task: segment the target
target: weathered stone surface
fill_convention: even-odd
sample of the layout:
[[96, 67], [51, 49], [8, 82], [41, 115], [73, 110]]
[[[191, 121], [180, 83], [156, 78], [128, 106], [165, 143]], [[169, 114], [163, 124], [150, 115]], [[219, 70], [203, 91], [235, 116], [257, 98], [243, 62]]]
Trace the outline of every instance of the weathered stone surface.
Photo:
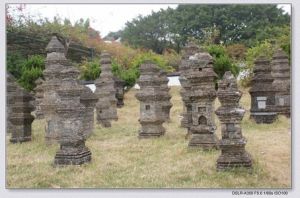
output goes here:
[[160, 82], [161, 83], [160, 87], [163, 94], [164, 92], [166, 100], [162, 101], [162, 110], [163, 116], [165, 119], [165, 121], [170, 121], [170, 110], [172, 107], [172, 103], [170, 102], [171, 96], [169, 93], [170, 88], [168, 86], [168, 82], [169, 80], [167, 76], [167, 72], [161, 70], [159, 74]]
[[255, 64], [253, 72], [254, 72], [254, 76], [251, 82], [251, 88], [249, 92], [251, 96], [251, 101], [250, 118], [254, 119], [258, 123], [273, 123], [277, 117], [277, 113], [274, 111], [275, 107], [275, 92], [272, 86], [273, 78], [271, 72], [270, 61], [265, 57], [261, 56], [253, 63]]
[[105, 52], [104, 51], [101, 55], [101, 72], [100, 76], [95, 82], [96, 88], [95, 93], [98, 98], [98, 102], [96, 104], [97, 120], [98, 124], [100, 124], [104, 127], [111, 127], [111, 121], [114, 120], [118, 120], [117, 113], [117, 108], [116, 103], [117, 101], [115, 95], [116, 95], [116, 91], [114, 86], [114, 82], [113, 75], [111, 71], [111, 58], [109, 53]]
[[[60, 87], [57, 91], [58, 97], [58, 104], [56, 110], [58, 121], [59, 131], [60, 129], [59, 138], [60, 148], [57, 152], [55, 156], [54, 165], [77, 165], [85, 163], [91, 161], [91, 153], [87, 147], [85, 146], [86, 132], [85, 130], [90, 129], [85, 124], [87, 114], [86, 108], [81, 102], [81, 96], [85, 91], [83, 86], [79, 84], [77, 80], [79, 72], [76, 68], [70, 65], [70, 66], [64, 68], [60, 73], [62, 81]], [[83, 98], [85, 99], [89, 97]]]
[[85, 137], [89, 137], [92, 133], [94, 128], [94, 110], [96, 103], [98, 100], [97, 96], [92, 92], [90, 88], [81, 85], [82, 87], [82, 92], [80, 97], [80, 101], [85, 107], [85, 112], [83, 118], [84, 129], [84, 133]]
[[38, 119], [43, 119], [44, 117], [44, 115], [41, 109], [40, 103], [41, 105], [44, 95], [43, 89], [42, 85], [44, 81], [42, 78], [38, 78], [35, 82], [36, 86], [34, 90], [35, 94], [35, 118]]
[[181, 84], [181, 87], [180, 94], [182, 98], [183, 104], [183, 109], [181, 123], [181, 127], [187, 128], [188, 132], [187, 136], [190, 134], [189, 129], [192, 123], [192, 107], [190, 103], [189, 91], [191, 90], [191, 87], [187, 78], [186, 79], [187, 72], [190, 68], [189, 61], [189, 57], [193, 55], [202, 51], [198, 46], [193, 43], [189, 43], [185, 46], [183, 50], [183, 54], [181, 62], [179, 66], [179, 70], [180, 74], [179, 80]]
[[192, 122], [190, 128], [190, 132], [193, 134], [189, 142], [189, 147], [200, 147], [204, 149], [209, 149], [216, 148], [218, 140], [215, 134], [216, 127], [214, 121], [214, 101], [216, 97], [216, 94], [214, 81], [217, 76], [214, 72], [212, 62], [212, 58], [209, 54], [205, 52], [201, 52], [189, 57], [188, 63], [190, 68], [187, 70], [186, 77], [189, 82], [191, 89], [188, 94], [190, 102], [192, 114]]
[[43, 75], [46, 81], [42, 84], [42, 88], [44, 91], [44, 96], [42, 102], [40, 106], [46, 120], [46, 124], [45, 131], [46, 131], [45, 138], [46, 143], [49, 144], [57, 142], [59, 136], [60, 126], [58, 126], [58, 120], [56, 111], [58, 103], [58, 98], [57, 91], [61, 85], [62, 81], [62, 78], [60, 74], [62, 70], [71, 65], [64, 55], [65, 51], [64, 47], [57, 38], [56, 36], [53, 36], [50, 41], [46, 48], [47, 54], [45, 69], [43, 72]]
[[114, 85], [116, 92], [116, 96], [117, 102], [116, 104], [118, 108], [120, 108], [124, 106], [124, 93], [125, 81], [122, 80], [117, 77], [114, 76]]
[[237, 85], [236, 80], [230, 71], [226, 71], [222, 79], [219, 84], [217, 95], [221, 105], [216, 111], [216, 113], [221, 123], [222, 140], [218, 143], [221, 150], [221, 154], [217, 160], [217, 170], [225, 170], [236, 167], [244, 167], [248, 168], [252, 167], [252, 160], [250, 154], [246, 152], [245, 147], [246, 143], [246, 139], [243, 137], [240, 123], [243, 118], [245, 111], [239, 104], [239, 101], [243, 93], [239, 91]]
[[275, 91], [275, 107], [276, 105], [275, 111], [279, 114], [286, 115], [284, 116], [290, 117], [290, 83], [291, 83], [290, 78], [290, 67], [288, 59], [288, 57], [282, 49], [278, 49], [274, 54], [271, 63], [271, 73], [274, 79], [273, 83], [272, 83], [274, 91]]
[[6, 92], [7, 90], [6, 97], [6, 113], [7, 129], [7, 133], [11, 133], [14, 129], [14, 125], [11, 123], [9, 118], [11, 117], [12, 111], [12, 104], [14, 103], [13, 96], [15, 93], [17, 89], [17, 85], [14, 77], [9, 73], [7, 73], [6, 76]]
[[163, 113], [163, 102], [168, 100], [168, 96], [163, 92], [161, 88], [161, 84], [160, 80], [163, 79], [159, 76], [160, 70], [154, 63], [150, 61], [146, 61], [145, 63], [141, 65], [140, 70], [140, 77], [138, 81], [138, 85], [140, 86], [140, 90], [136, 93], [136, 97], [140, 102], [140, 117], [139, 121], [142, 127], [139, 131], [139, 138], [145, 138], [158, 137], [164, 135], [166, 129], [162, 125], [165, 120], [165, 116]]
[[7, 103], [8, 107], [8, 130], [11, 134], [10, 142], [15, 143], [19, 143], [29, 141], [31, 141], [31, 131], [32, 133], [31, 125], [34, 119], [31, 113], [34, 109], [31, 103], [34, 99], [32, 95], [31, 95], [25, 90], [19, 86], [15, 83], [13, 77], [9, 74], [7, 75], [8, 91], [8, 99]]

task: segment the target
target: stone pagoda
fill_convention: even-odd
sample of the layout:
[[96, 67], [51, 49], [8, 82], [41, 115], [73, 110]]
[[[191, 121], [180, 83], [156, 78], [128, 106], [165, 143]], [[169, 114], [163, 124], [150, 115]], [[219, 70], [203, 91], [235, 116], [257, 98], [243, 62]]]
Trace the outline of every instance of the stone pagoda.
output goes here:
[[109, 53], [105, 52], [104, 51], [101, 55], [101, 72], [100, 76], [95, 82], [96, 88], [95, 93], [98, 98], [98, 101], [96, 105], [97, 119], [98, 124], [100, 124], [104, 127], [111, 127], [111, 121], [114, 120], [118, 120], [117, 113], [117, 104], [116, 106], [117, 101], [115, 95], [116, 95], [116, 91], [114, 86], [114, 82], [113, 75], [111, 69], [111, 57]]
[[270, 62], [265, 56], [261, 56], [255, 60], [254, 64], [254, 76], [251, 82], [251, 88], [249, 92], [251, 96], [251, 101], [250, 118], [254, 119], [256, 123], [272, 123], [277, 119], [277, 114], [274, 110], [275, 106], [275, 99], [274, 95], [275, 93], [272, 86], [273, 78], [271, 72]]
[[40, 103], [41, 105], [44, 96], [43, 89], [42, 85], [44, 81], [42, 78], [38, 78], [35, 82], [36, 86], [34, 89], [35, 95], [35, 119], [43, 119], [44, 117], [44, 115], [41, 109]]
[[193, 134], [189, 142], [189, 147], [200, 147], [204, 149], [209, 149], [216, 148], [218, 140], [215, 134], [216, 127], [214, 121], [214, 101], [216, 97], [215, 85], [214, 81], [217, 76], [213, 69], [213, 59], [209, 54], [205, 52], [201, 52], [189, 57], [189, 63], [190, 68], [187, 73], [186, 77], [191, 87], [188, 96], [190, 101], [192, 113], [192, 122], [190, 128], [190, 132]]
[[62, 80], [60, 87], [57, 91], [58, 97], [58, 104], [56, 110], [57, 115], [58, 119], [59, 133], [59, 140], [60, 148], [57, 152], [55, 156], [54, 165], [79, 165], [91, 161], [91, 153], [89, 149], [85, 146], [86, 134], [87, 127], [85, 125], [86, 119], [86, 108], [81, 102], [81, 97], [84, 90], [83, 86], [79, 85], [77, 79], [80, 72], [74, 67], [70, 65], [68, 67], [64, 67], [64, 69], [60, 72], [60, 76]]
[[34, 110], [34, 106], [31, 104], [34, 99], [32, 95], [25, 90], [14, 82], [14, 78], [8, 73], [7, 79], [7, 83], [8, 99], [7, 103], [8, 109], [8, 130], [11, 134], [10, 142], [15, 143], [20, 143], [28, 141], [31, 141], [31, 134], [32, 130], [31, 126], [34, 119], [34, 115], [33, 117], [30, 113]]
[[162, 91], [161, 87], [161, 77], [159, 76], [160, 70], [152, 61], [145, 61], [145, 63], [140, 66], [140, 76], [138, 82], [137, 82], [141, 89], [136, 93], [136, 97], [140, 102], [140, 117], [139, 121], [142, 127], [139, 131], [139, 138], [145, 138], [158, 137], [164, 135], [166, 129], [162, 125], [165, 120], [165, 116], [162, 111], [163, 111], [163, 103], [168, 100], [167, 95]]
[[241, 124], [245, 111], [239, 104], [239, 101], [243, 93], [238, 90], [238, 89], [235, 77], [230, 73], [232, 72], [226, 71], [222, 79], [219, 83], [217, 95], [221, 105], [216, 111], [216, 113], [221, 123], [221, 128], [222, 138], [219, 143], [219, 146], [221, 150], [221, 154], [217, 160], [217, 170], [224, 170], [236, 167], [243, 167], [250, 168], [252, 165], [252, 160], [250, 154], [247, 153], [245, 149], [246, 141], [242, 134]]
[[284, 116], [290, 117], [290, 101], [291, 103], [290, 94], [290, 83], [291, 85], [290, 76], [290, 67], [288, 57], [285, 52], [281, 49], [278, 49], [274, 54], [271, 63], [271, 73], [274, 79], [273, 83], [272, 83], [274, 91], [275, 91], [275, 107], [276, 105], [275, 111], [279, 114], [286, 115]]
[[80, 101], [85, 107], [85, 115], [83, 116], [84, 120], [83, 119], [84, 129], [84, 134], [86, 138], [90, 136], [92, 134], [94, 127], [94, 110], [96, 103], [98, 100], [97, 96], [91, 91], [91, 89], [83, 85], [81, 85], [82, 87], [82, 92], [80, 97]]
[[116, 95], [115, 96], [117, 100], [117, 103], [116, 104], [118, 108], [120, 108], [124, 106], [124, 93], [125, 81], [124, 81], [119, 78], [114, 76], [114, 86], [116, 91]]
[[171, 102], [170, 103], [171, 95], [169, 93], [170, 87], [169, 89], [168, 84], [169, 80], [167, 76], [167, 72], [160, 70], [159, 77], [160, 77], [161, 87], [160, 85], [161, 90], [165, 95], [165, 97], [167, 100], [162, 101], [162, 111], [165, 118], [165, 121], [170, 121], [170, 110], [172, 107], [173, 106]]
[[70, 64], [65, 56], [65, 49], [61, 42], [58, 40], [57, 36], [52, 36], [50, 41], [46, 48], [47, 55], [45, 67], [43, 74], [45, 81], [42, 85], [42, 89], [44, 90], [44, 96], [42, 102], [40, 106], [46, 120], [46, 124], [45, 131], [46, 129], [45, 140], [47, 144], [57, 142], [59, 134], [60, 129], [57, 123], [58, 121], [57, 114], [55, 110], [57, 109], [57, 97], [58, 99], [57, 91], [61, 85], [62, 81], [61, 72], [65, 67], [70, 66]]
[[180, 94], [182, 98], [183, 104], [183, 110], [182, 114], [181, 127], [188, 128], [188, 132], [187, 136], [189, 133], [189, 127], [191, 126], [192, 120], [192, 109], [189, 96], [189, 92], [191, 88], [191, 87], [186, 77], [187, 73], [190, 68], [189, 63], [189, 57], [201, 51], [201, 50], [198, 46], [193, 43], [188, 43], [183, 49], [183, 53], [181, 62], [179, 66], [179, 69], [180, 75], [179, 79], [181, 86]]

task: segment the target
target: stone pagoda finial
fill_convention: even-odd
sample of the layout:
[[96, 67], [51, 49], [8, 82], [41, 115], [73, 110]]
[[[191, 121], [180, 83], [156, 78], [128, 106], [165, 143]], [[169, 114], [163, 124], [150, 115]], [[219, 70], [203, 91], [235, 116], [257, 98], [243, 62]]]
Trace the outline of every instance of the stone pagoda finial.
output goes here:
[[290, 76], [290, 67], [288, 57], [284, 51], [282, 49], [278, 49], [274, 54], [271, 63], [271, 68], [272, 72], [271, 73], [274, 79], [272, 85], [275, 92], [275, 104], [276, 108], [275, 109], [278, 114], [284, 115], [288, 117], [290, 117], [290, 83], [291, 85]]
[[189, 143], [189, 147], [200, 147], [204, 149], [209, 149], [216, 148], [218, 140], [215, 134], [216, 127], [214, 121], [214, 101], [216, 97], [216, 94], [214, 81], [217, 76], [213, 69], [213, 59], [208, 53], [204, 52], [202, 53], [197, 53], [194, 55], [189, 57], [189, 63], [190, 67], [186, 75], [186, 77], [191, 87], [188, 95], [190, 102], [191, 106], [192, 118], [192, 122], [190, 126], [190, 132], [193, 133]]
[[251, 101], [250, 118], [254, 119], [256, 123], [272, 123], [277, 119], [277, 114], [274, 110], [275, 106], [275, 93], [272, 86], [273, 78], [271, 72], [270, 62], [265, 56], [261, 56], [255, 60], [254, 64], [254, 76], [251, 82], [251, 88], [249, 92], [251, 96]]
[[242, 95], [242, 94], [238, 89], [235, 77], [230, 73], [232, 72], [226, 71], [222, 79], [219, 83], [217, 94], [219, 100], [222, 105], [215, 111], [221, 123], [221, 128], [222, 138], [219, 143], [219, 146], [221, 150], [221, 154], [217, 161], [217, 170], [224, 170], [236, 167], [243, 167], [250, 168], [252, 165], [252, 160], [250, 154], [247, 153], [245, 149], [246, 141], [242, 134], [242, 130], [240, 124], [243, 118], [245, 111], [239, 104], [239, 101]]
[[32, 130], [31, 125], [34, 119], [31, 113], [34, 109], [33, 105], [30, 103], [34, 100], [33, 96], [14, 82], [14, 78], [9, 74], [7, 75], [8, 91], [8, 113], [8, 130], [11, 134], [10, 142], [15, 143], [19, 143], [29, 141], [31, 141], [31, 134]]
[[161, 77], [159, 76], [160, 70], [152, 61], [145, 61], [145, 63], [140, 66], [140, 76], [138, 82], [140, 89], [138, 93], [137, 92], [136, 97], [140, 102], [140, 117], [139, 121], [142, 127], [139, 131], [139, 138], [145, 138], [158, 137], [164, 135], [165, 131], [164, 127], [162, 125], [165, 120], [165, 116], [162, 111], [163, 111], [163, 102], [168, 100], [167, 95], [160, 89], [161, 83]]
[[96, 88], [95, 93], [98, 98], [98, 101], [96, 105], [97, 119], [98, 123], [102, 125], [104, 127], [111, 127], [111, 121], [114, 120], [118, 120], [117, 113], [117, 107], [116, 105], [117, 101], [115, 95], [116, 95], [116, 91], [114, 85], [113, 75], [111, 69], [111, 57], [109, 53], [105, 52], [103, 52], [100, 57], [101, 59], [100, 64], [101, 62], [101, 72], [100, 76], [95, 82]]

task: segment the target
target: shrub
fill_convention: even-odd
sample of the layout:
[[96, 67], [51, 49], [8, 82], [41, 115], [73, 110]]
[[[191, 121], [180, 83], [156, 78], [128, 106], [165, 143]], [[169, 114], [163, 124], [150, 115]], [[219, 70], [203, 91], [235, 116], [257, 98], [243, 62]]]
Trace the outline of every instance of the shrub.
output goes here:
[[11, 73], [16, 79], [19, 79], [21, 77], [22, 73], [22, 66], [25, 60], [26, 60], [21, 54], [17, 53], [9, 53], [9, 50], [8, 52], [6, 66], [7, 64], [7, 71]]
[[99, 59], [96, 58], [90, 61], [89, 61], [86, 59], [82, 61], [79, 65], [80, 73], [81, 71], [80, 79], [89, 80], [94, 80], [98, 78], [101, 72], [100, 63]]
[[226, 47], [226, 50], [230, 58], [232, 58], [236, 60], [243, 60], [245, 57], [246, 49], [245, 45], [241, 44], [232, 44], [234, 45], [230, 45]]
[[19, 79], [18, 78], [18, 83], [27, 90], [30, 91], [31, 91], [36, 87], [35, 82], [38, 78], [43, 76], [43, 73], [42, 73], [45, 67], [45, 59], [43, 56], [39, 55], [35, 55], [31, 56], [21, 64], [21, 75]]

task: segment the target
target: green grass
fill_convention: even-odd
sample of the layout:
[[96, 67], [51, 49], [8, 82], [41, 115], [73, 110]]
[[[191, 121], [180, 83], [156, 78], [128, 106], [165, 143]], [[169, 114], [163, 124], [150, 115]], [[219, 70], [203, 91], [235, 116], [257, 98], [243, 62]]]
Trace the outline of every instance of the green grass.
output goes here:
[[[125, 106], [118, 110], [119, 121], [112, 123], [112, 128], [103, 128], [96, 126], [93, 134], [86, 142], [92, 153], [92, 162], [81, 166], [70, 166], [58, 168], [53, 167], [53, 161], [58, 145], [47, 146], [44, 142], [44, 120], [34, 120], [33, 125], [33, 141], [20, 144], [9, 144], [9, 136], [7, 136], [7, 169], [6, 176], [8, 188], [113, 188], [117, 187], [124, 188], [243, 188], [291, 188], [291, 136], [290, 119], [280, 116], [278, 121], [270, 125], [258, 125], [249, 119], [250, 96], [245, 89], [241, 102], [247, 111], [242, 124], [244, 136], [248, 139], [246, 150], [252, 154], [254, 162], [252, 171], [248, 171], [242, 168], [226, 172], [216, 172], [216, 161], [221, 151], [207, 151], [188, 149], [188, 142], [185, 138], [186, 130], [180, 127], [180, 114], [182, 110], [182, 103], [179, 94], [179, 87], [172, 87], [171, 91], [172, 97], [171, 122], [164, 124], [166, 131], [165, 136], [157, 139], [138, 140], [137, 135], [140, 126], [138, 122], [139, 114], [139, 102], [134, 98], [135, 90], [130, 90], [125, 96]], [[220, 138], [220, 128], [216, 133]], [[216, 117], [217, 127], [219, 123]]]

